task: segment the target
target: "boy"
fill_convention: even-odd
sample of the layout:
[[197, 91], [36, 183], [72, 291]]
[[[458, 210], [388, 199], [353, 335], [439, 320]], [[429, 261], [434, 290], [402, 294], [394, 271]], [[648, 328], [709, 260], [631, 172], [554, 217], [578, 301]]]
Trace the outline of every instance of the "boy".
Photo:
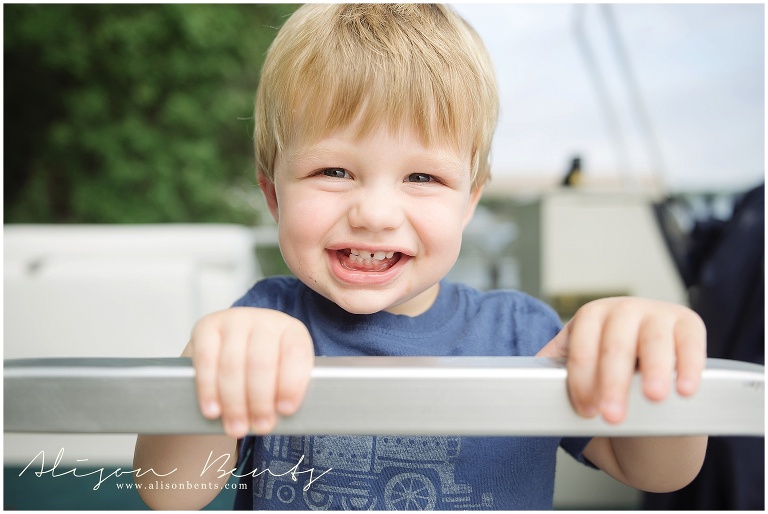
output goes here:
[[[268, 437], [278, 415], [291, 415], [299, 408], [315, 355], [533, 355], [567, 358], [569, 398], [582, 416], [601, 416], [615, 424], [624, 419], [628, 384], [638, 362], [646, 397], [661, 401], [669, 394], [674, 370], [679, 394], [694, 394], [705, 359], [703, 322], [685, 307], [622, 297], [601, 300], [583, 307], [562, 331], [553, 311], [525, 294], [509, 291], [484, 293], [442, 280], [457, 259], [463, 229], [470, 220], [489, 174], [488, 156], [498, 110], [495, 80], [487, 52], [475, 32], [445, 5], [304, 5], [284, 24], [268, 53], [257, 95], [255, 144], [259, 183], [278, 226], [280, 249], [295, 278], [271, 278], [259, 282], [231, 309], [202, 318], [183, 353], [194, 360], [201, 411], [209, 418], [222, 417], [227, 436], [139, 436], [134, 468], [161, 470], [175, 468], [174, 481], [207, 484], [205, 489], [140, 491], [151, 508], [198, 508], [208, 503], [229, 477], [208, 459], [235, 453], [244, 467], [247, 490], [238, 492], [236, 507], [265, 509], [420, 508], [551, 509], [557, 445], [633, 487], [660, 492], [684, 486], [699, 472], [707, 437], [652, 438], [378, 437]], [[147, 472], [137, 482], [157, 479]]]

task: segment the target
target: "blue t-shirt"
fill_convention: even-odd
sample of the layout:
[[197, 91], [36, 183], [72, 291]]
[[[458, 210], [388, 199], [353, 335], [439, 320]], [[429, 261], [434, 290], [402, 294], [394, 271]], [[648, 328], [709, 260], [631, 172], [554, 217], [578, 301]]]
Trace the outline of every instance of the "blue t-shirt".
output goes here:
[[[579, 460], [589, 438], [521, 437], [375, 436], [307, 436], [248, 436], [242, 441], [240, 452], [241, 473], [251, 473], [240, 481], [247, 487], [238, 491], [235, 503], [236, 509], [300, 509], [452, 510], [481, 509], [507, 510], [552, 508], [556, 454], [559, 445]], [[269, 308], [281, 311], [301, 320], [311, 333], [317, 356], [533, 356], [561, 329], [560, 319], [550, 307], [518, 291], [481, 292], [467, 286], [443, 281], [433, 307], [416, 317], [381, 312], [368, 315], [350, 314], [292, 277], [272, 277], [259, 282], [234, 305]]]

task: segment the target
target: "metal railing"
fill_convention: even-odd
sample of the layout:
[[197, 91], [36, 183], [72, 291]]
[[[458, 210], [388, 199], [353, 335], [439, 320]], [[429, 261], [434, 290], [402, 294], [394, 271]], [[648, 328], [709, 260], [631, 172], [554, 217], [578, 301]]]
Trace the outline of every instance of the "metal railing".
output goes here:
[[[639, 375], [633, 378], [626, 421], [615, 426], [597, 418], [580, 418], [570, 406], [566, 390], [566, 372], [563, 361], [542, 358], [510, 357], [317, 357], [305, 402], [296, 415], [280, 419], [274, 432], [278, 434], [546, 435], [610, 435], [614, 436], [706, 434], [715, 435], [764, 435], [764, 366], [741, 362], [708, 358], [699, 393], [685, 399], [673, 393], [666, 401], [654, 403], [641, 396]], [[192, 363], [186, 358], [144, 359], [63, 358], [6, 360], [4, 370], [4, 432], [73, 433], [224, 433], [220, 421], [203, 418], [197, 404]]]

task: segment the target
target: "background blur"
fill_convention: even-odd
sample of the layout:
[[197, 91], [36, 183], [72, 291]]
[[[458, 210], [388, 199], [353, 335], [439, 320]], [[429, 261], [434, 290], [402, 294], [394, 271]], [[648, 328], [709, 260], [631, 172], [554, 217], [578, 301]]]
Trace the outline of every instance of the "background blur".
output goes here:
[[254, 224], [260, 220], [254, 206], [258, 191], [252, 169], [252, 105], [264, 53], [283, 20], [296, 6], [272, 5], [32, 5], [4, 5], [5, 98], [4, 209], [5, 223], [107, 223], [228, 222]]
[[[257, 278], [287, 271], [276, 247], [275, 227], [261, 199], [252, 162], [252, 105], [263, 55], [280, 26], [297, 5], [106, 5], [4, 4], [4, 358], [79, 356], [177, 356], [198, 317], [229, 305]], [[493, 178], [466, 234], [461, 255], [449, 278], [482, 288], [515, 287], [548, 301], [566, 321], [582, 303], [601, 296], [629, 294], [697, 305], [703, 275], [764, 287], [763, 249], [762, 211], [743, 211], [745, 193], [764, 181], [764, 6], [760, 4], [680, 4], [592, 5], [456, 4], [456, 9], [478, 30], [493, 56], [499, 79], [503, 111], [493, 154]], [[105, 509], [144, 508], [136, 493], [105, 486], [95, 492], [87, 479], [38, 477], [18, 472], [42, 449], [50, 462], [65, 447], [65, 464], [88, 458], [81, 471], [130, 465], [134, 439], [129, 436], [4, 434], [4, 507], [10, 509]], [[638, 508], [641, 495], [565, 458], [559, 465], [555, 499], [557, 508]], [[727, 308], [746, 312], [732, 288], [714, 295], [726, 303], [712, 308], [717, 324], [707, 329], [734, 341], [722, 320]], [[740, 272], [706, 269], [707, 258], [727, 240], [743, 261], [722, 257]], [[752, 288], [748, 312], [763, 313], [763, 291]], [[721, 235], [737, 221], [752, 232], [729, 241]], [[231, 499], [223, 495], [212, 508], [228, 508]], [[760, 352], [733, 357], [764, 361]], [[747, 325], [735, 316], [727, 327]]]
[[[250, 148], [252, 102], [263, 54], [282, 21], [296, 6], [272, 5], [5, 5], [4, 10], [5, 103], [4, 210], [5, 222], [63, 223], [258, 222], [257, 195]], [[557, 184], [575, 156], [580, 156], [585, 180], [654, 184], [669, 191], [741, 190], [760, 182], [764, 173], [764, 6], [760, 4], [678, 4], [594, 5], [456, 4], [456, 8], [480, 32], [494, 59], [500, 83], [502, 114], [493, 155], [493, 189], [507, 193]]]
[[621, 177], [631, 182], [659, 178], [672, 191], [732, 190], [747, 188], [762, 180], [764, 168], [764, 5], [737, 3], [693, 3], [565, 4], [537, 5], [515, 4], [458, 4], [457, 9], [479, 31], [494, 58], [502, 95], [502, 120], [495, 139], [494, 168], [497, 177], [535, 178], [564, 172], [570, 156], [580, 153], [586, 174], [604, 178]]

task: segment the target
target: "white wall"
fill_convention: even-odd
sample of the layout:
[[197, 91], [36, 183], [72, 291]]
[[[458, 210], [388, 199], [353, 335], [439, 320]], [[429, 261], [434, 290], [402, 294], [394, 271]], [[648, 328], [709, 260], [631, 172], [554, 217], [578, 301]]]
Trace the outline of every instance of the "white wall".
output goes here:
[[[4, 359], [55, 357], [177, 357], [184, 348], [193, 325], [204, 314], [225, 308], [242, 295], [261, 274], [254, 249], [256, 244], [276, 244], [276, 234], [269, 228], [259, 230], [231, 225], [172, 225], [99, 225], [87, 226], [5, 225], [4, 230], [4, 344]], [[132, 462], [135, 435], [4, 434], [4, 463], [25, 465], [41, 451], [52, 461], [61, 448], [65, 448], [64, 463], [86, 458], [91, 463], [123, 465]]]

